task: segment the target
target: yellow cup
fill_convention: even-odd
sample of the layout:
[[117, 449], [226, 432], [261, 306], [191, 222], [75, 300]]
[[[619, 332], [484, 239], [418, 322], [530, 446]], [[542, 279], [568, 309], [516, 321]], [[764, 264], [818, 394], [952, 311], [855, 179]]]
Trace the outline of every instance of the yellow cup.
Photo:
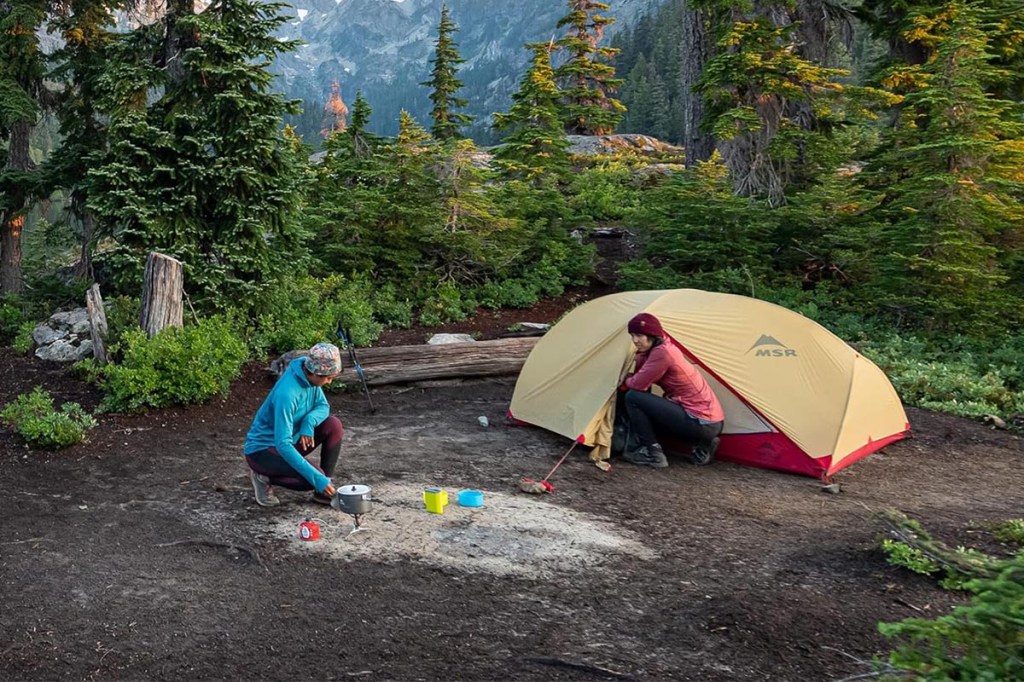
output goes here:
[[447, 503], [447, 491], [437, 487], [428, 487], [424, 489], [423, 497], [426, 509], [429, 513], [442, 514]]

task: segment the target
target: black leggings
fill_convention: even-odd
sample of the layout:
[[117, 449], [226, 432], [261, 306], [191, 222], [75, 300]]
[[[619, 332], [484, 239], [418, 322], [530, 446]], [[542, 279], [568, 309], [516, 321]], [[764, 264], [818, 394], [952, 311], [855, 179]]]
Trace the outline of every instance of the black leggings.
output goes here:
[[708, 443], [722, 432], [723, 422], [704, 424], [687, 413], [682, 406], [663, 397], [650, 393], [630, 389], [626, 392], [624, 401], [632, 430], [636, 433], [639, 441], [642, 445], [652, 445], [658, 442], [658, 434], [692, 445]]
[[[298, 491], [312, 490], [313, 486], [294, 469], [278, 452], [276, 448], [272, 447], [249, 454], [245, 458], [250, 468], [257, 473], [268, 476], [271, 484]], [[319, 470], [329, 478], [333, 476], [340, 454], [344, 431], [341, 421], [332, 415], [314, 429], [314, 445], [306, 449], [295, 446], [304, 457], [312, 452], [317, 446], [321, 446]]]

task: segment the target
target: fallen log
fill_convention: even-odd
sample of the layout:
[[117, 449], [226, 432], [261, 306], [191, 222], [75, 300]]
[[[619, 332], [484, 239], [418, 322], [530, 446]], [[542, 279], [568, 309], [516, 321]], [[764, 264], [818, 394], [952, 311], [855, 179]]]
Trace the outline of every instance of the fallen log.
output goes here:
[[[356, 354], [368, 385], [372, 386], [437, 379], [513, 375], [519, 372], [530, 352], [539, 339], [534, 337], [524, 337], [465, 343], [403, 346], [357, 349]], [[359, 380], [353, 367], [347, 362], [338, 380], [346, 383], [357, 384]]]

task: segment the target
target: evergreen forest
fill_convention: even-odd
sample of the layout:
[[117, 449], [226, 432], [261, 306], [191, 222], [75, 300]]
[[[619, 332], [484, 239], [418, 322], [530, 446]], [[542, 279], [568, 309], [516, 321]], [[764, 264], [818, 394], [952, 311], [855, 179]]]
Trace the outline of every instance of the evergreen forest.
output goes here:
[[[889, 370], [907, 402], [972, 416], [1024, 412], [1021, 399], [1022, 208], [1024, 18], [1011, 0], [879, 2], [668, 0], [607, 40], [604, 33], [615, 21], [604, 2], [569, 0], [549, 42], [522, 46], [529, 60], [507, 112], [494, 112], [489, 124], [500, 145], [481, 149], [467, 136], [457, 18], [441, 3], [429, 80], [421, 84], [431, 120], [402, 115], [394, 138], [369, 132], [373, 104], [357, 92], [347, 105], [338, 100], [319, 140], [304, 139], [282, 122], [303, 112], [274, 89], [273, 60], [298, 46], [274, 37], [287, 7], [246, 0], [217, 0], [200, 12], [186, 0], [173, 0], [159, 17], [122, 0], [4, 0], [0, 17], [0, 280], [3, 338], [12, 343], [43, 315], [79, 301], [85, 285], [99, 281], [108, 299], [137, 300], [146, 254], [155, 250], [182, 260], [193, 317], [222, 316], [244, 327], [250, 354], [279, 353], [323, 337], [341, 320], [367, 345], [385, 328], [442, 324], [490, 307], [525, 307], [587, 280], [596, 257], [581, 235], [595, 225], [623, 227], [640, 241], [639, 257], [620, 266], [619, 285], [625, 288], [698, 287], [770, 299], [821, 321]], [[571, 140], [615, 132], [647, 135], [675, 145], [660, 153], [572, 153]]]

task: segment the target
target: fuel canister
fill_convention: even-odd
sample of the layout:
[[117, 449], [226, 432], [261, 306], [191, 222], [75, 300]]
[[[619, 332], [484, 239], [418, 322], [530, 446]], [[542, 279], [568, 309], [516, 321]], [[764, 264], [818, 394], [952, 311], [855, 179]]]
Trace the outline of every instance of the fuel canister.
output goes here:
[[314, 541], [320, 539], [320, 528], [319, 524], [307, 517], [300, 525], [299, 530], [299, 537], [305, 541]]

